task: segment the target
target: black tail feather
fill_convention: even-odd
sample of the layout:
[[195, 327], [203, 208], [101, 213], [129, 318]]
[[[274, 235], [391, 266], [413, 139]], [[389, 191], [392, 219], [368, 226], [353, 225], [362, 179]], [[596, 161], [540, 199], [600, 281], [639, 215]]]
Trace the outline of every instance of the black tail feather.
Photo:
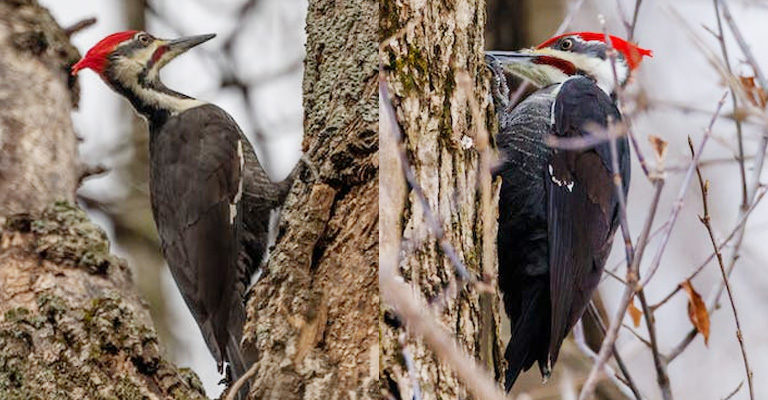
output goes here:
[[505, 352], [505, 358], [507, 362], [507, 371], [505, 377], [505, 389], [509, 391], [522, 371], [530, 369], [537, 360], [544, 376], [548, 377], [549, 368], [547, 364], [549, 335], [549, 321], [550, 317], [548, 295], [547, 290], [537, 284], [527, 289], [522, 298], [523, 302], [520, 313], [512, 324], [512, 335]]

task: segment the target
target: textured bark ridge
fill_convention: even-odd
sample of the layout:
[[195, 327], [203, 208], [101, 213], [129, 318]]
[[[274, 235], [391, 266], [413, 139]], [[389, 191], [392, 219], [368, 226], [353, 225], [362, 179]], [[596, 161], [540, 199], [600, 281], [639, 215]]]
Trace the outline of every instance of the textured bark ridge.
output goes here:
[[111, 255], [106, 235], [72, 204], [81, 173], [70, 114], [77, 101], [77, 82], [69, 76], [68, 69], [79, 57], [67, 36], [46, 10], [32, 0], [0, 1], [0, 181], [0, 399], [204, 399], [202, 387], [192, 371], [178, 370], [164, 359], [146, 307], [135, 293], [128, 269], [123, 261]]
[[46, 209], [40, 216], [15, 215], [8, 218], [0, 235], [0, 395], [3, 399], [162, 398], [169, 395], [177, 399], [204, 399], [202, 387], [194, 373], [176, 370], [174, 366], [163, 359], [156, 335], [146, 308], [134, 292], [129, 270], [122, 260], [110, 255], [108, 241], [103, 231], [88, 220], [84, 212], [64, 202], [59, 202]]
[[304, 87], [305, 127], [304, 152], [310, 166], [294, 185], [282, 212], [277, 243], [270, 256], [265, 272], [251, 293], [244, 339], [246, 345], [257, 351], [256, 376], [251, 385], [251, 399], [361, 399], [378, 398], [378, 332], [376, 319], [378, 304], [378, 199], [377, 68], [376, 63], [378, 2], [370, 0], [341, 2], [330, 0], [309, 1]]
[[[473, 287], [465, 288], [450, 299], [440, 315], [441, 321], [457, 338], [467, 352], [482, 360], [492, 374], [500, 375], [502, 366], [498, 330], [498, 295], [495, 282], [496, 264], [494, 250], [496, 215], [495, 197], [487, 220], [483, 220], [479, 186], [479, 153], [474, 144], [476, 126], [486, 127], [490, 106], [486, 96], [488, 85], [483, 56], [483, 31], [485, 24], [485, 2], [479, 0], [449, 3], [437, 1], [384, 2], [381, 12], [383, 51], [380, 55], [389, 90], [405, 140], [405, 148], [417, 180], [423, 190], [431, 208], [441, 223], [446, 236], [472, 274], [479, 279], [490, 279], [492, 293], [481, 293]], [[400, 274], [428, 299], [436, 299], [456, 284], [453, 266], [439, 249], [422, 207], [411, 189], [407, 196], [402, 217], [403, 258], [400, 263]], [[465, 398], [470, 396], [448, 366], [439, 362], [437, 356], [419, 340], [411, 340], [408, 344], [418, 370], [417, 375], [424, 399]], [[397, 398], [412, 398], [413, 389], [397, 338], [402, 329], [389, 319], [386, 307], [381, 314], [382, 390]], [[472, 96], [481, 109], [479, 120], [472, 116], [467, 97]], [[465, 72], [469, 77], [471, 89], [465, 91], [456, 79]], [[395, 166], [382, 164], [382, 175], [403, 173]], [[485, 224], [492, 224], [493, 228], [484, 231]], [[382, 141], [395, 139], [382, 136]]]

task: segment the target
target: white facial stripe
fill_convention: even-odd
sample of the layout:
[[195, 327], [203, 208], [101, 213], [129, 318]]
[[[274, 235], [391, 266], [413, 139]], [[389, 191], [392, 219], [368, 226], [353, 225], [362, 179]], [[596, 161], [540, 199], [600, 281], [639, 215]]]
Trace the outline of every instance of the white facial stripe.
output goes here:
[[[142, 72], [146, 61], [150, 59], [157, 46], [153, 45], [145, 49], [140, 49], [132, 59], [120, 58], [113, 66], [113, 72], [116, 79], [124, 84], [146, 104], [155, 106], [156, 108], [168, 110], [174, 115], [191, 108], [206, 104], [196, 99], [178, 97], [141, 86], [138, 82], [137, 78]], [[156, 64], [148, 73], [147, 79], [158, 79], [159, 68]]]

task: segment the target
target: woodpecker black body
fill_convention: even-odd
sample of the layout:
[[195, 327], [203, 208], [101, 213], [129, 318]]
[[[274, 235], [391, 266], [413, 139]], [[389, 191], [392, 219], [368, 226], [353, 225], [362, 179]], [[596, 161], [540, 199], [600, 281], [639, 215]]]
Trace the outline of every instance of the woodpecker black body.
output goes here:
[[[520, 372], [538, 362], [542, 375], [547, 379], [556, 361], [563, 341], [585, 310], [599, 281], [619, 223], [619, 200], [613, 177], [615, 172], [622, 177], [622, 194], [627, 195], [630, 177], [629, 146], [626, 137], [617, 138], [618, 171], [614, 171], [610, 143], [605, 141], [590, 147], [568, 150], [548, 146], [550, 137], [565, 139], [589, 136], [589, 125], [607, 129], [610, 121], [619, 122], [621, 116], [611, 97], [614, 85], [605, 74], [606, 44], [593, 36], [569, 34], [546, 42], [536, 50], [518, 53], [489, 53], [487, 59], [492, 73], [499, 128], [496, 140], [502, 163], [495, 174], [502, 178], [499, 202], [498, 255], [499, 263], [499, 284], [504, 296], [505, 309], [512, 323], [511, 338], [504, 355], [508, 363], [505, 387], [510, 390]], [[510, 110], [508, 92], [502, 62], [510, 62], [509, 72], [533, 82], [540, 88]], [[594, 53], [592, 57], [573, 53], [580, 49]], [[624, 82], [632, 70], [624, 62]]]
[[272, 183], [259, 163], [251, 145], [234, 120], [220, 108], [168, 89], [159, 79], [159, 70], [172, 59], [192, 47], [211, 39], [215, 35], [204, 35], [170, 41], [155, 38], [144, 32], [129, 31], [111, 35], [92, 48], [85, 57], [73, 67], [73, 74], [84, 68], [90, 68], [97, 72], [108, 85], [131, 102], [135, 109], [148, 120], [150, 131], [150, 198], [164, 256], [183, 297], [198, 324], [206, 342], [221, 371], [225, 361], [230, 364], [230, 379], [241, 377], [254, 357], [241, 351], [240, 342], [245, 317], [244, 298], [250, 279], [265, 255], [270, 213], [281, 205], [290, 184], [290, 179], [279, 183]]

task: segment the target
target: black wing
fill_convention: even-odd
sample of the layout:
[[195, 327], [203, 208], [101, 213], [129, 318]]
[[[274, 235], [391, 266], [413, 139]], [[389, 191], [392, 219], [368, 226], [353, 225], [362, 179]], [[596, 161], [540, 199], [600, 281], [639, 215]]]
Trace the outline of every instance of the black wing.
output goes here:
[[219, 364], [225, 358], [231, 362], [236, 362], [231, 343], [240, 337], [240, 332], [231, 332], [232, 319], [242, 319], [243, 307], [241, 298], [235, 291], [238, 275], [237, 267], [242, 209], [239, 199], [242, 195], [243, 144], [238, 126], [224, 111], [215, 106], [207, 105], [185, 111], [169, 119], [162, 128], [152, 134], [150, 147], [151, 159], [150, 179], [153, 209], [164, 255], [176, 282], [187, 304], [198, 323], [210, 350]]
[[[553, 149], [547, 171], [547, 217], [549, 252], [551, 308], [550, 363], [554, 365], [562, 342], [570, 330], [582, 315], [599, 280], [618, 224], [618, 199], [613, 181], [610, 142], [604, 142], [590, 149], [580, 150], [561, 150]], [[609, 119], [619, 121], [620, 114], [610, 98], [589, 79], [581, 77], [571, 79], [562, 84], [554, 105], [554, 134], [559, 137], [577, 137], [588, 135], [587, 126], [591, 123], [606, 128]], [[629, 183], [630, 164], [628, 143], [625, 137], [617, 140], [619, 167], [626, 195]]]

